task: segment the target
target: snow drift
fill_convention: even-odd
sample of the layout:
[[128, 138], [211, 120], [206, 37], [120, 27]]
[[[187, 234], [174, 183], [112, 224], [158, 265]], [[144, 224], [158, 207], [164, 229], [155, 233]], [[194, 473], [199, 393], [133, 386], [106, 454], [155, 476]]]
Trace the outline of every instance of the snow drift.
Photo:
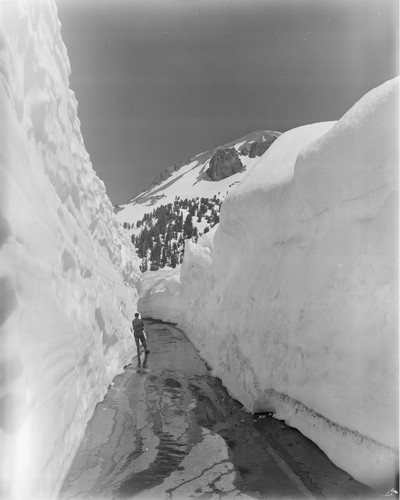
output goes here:
[[374, 487], [390, 485], [398, 469], [398, 343], [397, 335], [398, 151], [398, 80], [392, 80], [369, 92], [338, 121], [304, 126], [282, 134], [224, 202], [221, 209], [219, 226], [196, 243], [187, 242], [180, 275], [174, 275], [175, 288], [164, 286], [159, 273], [156, 287], [152, 288], [153, 274], [146, 275], [146, 293], [139, 303], [142, 314], [179, 323], [232, 394], [250, 410], [256, 412], [270, 410], [317, 443], [335, 463], [360, 481]]
[[129, 323], [137, 305], [136, 283], [139, 277], [137, 258], [114, 217], [112, 204], [107, 197], [103, 183], [96, 177], [83, 143], [74, 94], [68, 87], [70, 69], [54, 2], [50, 0], [0, 2], [0, 193], [0, 447], [0, 497], [46, 499], [55, 496], [77, 448], [96, 403], [103, 397], [110, 382], [132, 356], [134, 343], [129, 331]]

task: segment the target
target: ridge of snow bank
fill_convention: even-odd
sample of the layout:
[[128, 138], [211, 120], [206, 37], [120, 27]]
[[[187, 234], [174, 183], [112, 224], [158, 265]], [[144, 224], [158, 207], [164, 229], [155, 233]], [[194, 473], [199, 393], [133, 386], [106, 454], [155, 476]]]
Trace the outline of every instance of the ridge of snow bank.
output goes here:
[[[231, 393], [251, 411], [272, 410], [315, 442], [338, 465], [358, 480], [373, 487], [391, 486], [398, 469], [398, 326], [397, 322], [398, 168], [398, 80], [391, 80], [368, 93], [337, 122], [308, 125], [282, 134], [222, 205], [219, 227], [214, 231], [212, 241], [200, 239], [197, 245], [189, 244], [181, 270], [180, 312], [174, 307], [175, 320], [191, 339]], [[148, 316], [163, 318], [156, 306], [151, 307], [151, 287], [148, 283], [146, 299]], [[160, 281], [158, 303], [162, 302]], [[168, 297], [162, 307], [167, 309]]]
[[116, 220], [103, 184], [94, 173], [82, 139], [74, 94], [68, 87], [70, 68], [66, 50], [61, 38], [55, 3], [50, 0], [0, 2], [0, 243], [0, 450], [0, 496], [12, 499], [29, 498], [42, 500], [55, 497], [72, 460], [96, 403], [102, 399], [112, 379], [132, 358], [134, 343], [128, 329], [139, 297], [135, 286], [140, 276], [137, 257]]

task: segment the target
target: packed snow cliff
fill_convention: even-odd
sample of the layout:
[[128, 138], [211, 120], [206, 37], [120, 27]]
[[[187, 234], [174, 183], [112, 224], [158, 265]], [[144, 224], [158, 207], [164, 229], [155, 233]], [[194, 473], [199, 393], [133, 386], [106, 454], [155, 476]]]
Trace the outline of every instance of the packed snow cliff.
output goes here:
[[137, 305], [136, 283], [139, 277], [137, 257], [116, 220], [103, 184], [94, 173], [82, 139], [74, 94], [69, 88], [69, 63], [62, 39], [54, 0], [14, 0], [0, 3], [0, 241], [0, 497], [10, 499], [47, 499], [55, 496], [82, 437], [87, 423], [97, 402], [102, 399], [112, 379], [132, 357], [134, 343], [129, 332], [129, 324]]
[[397, 312], [398, 226], [398, 80], [392, 80], [369, 92], [337, 122], [322, 123], [296, 128], [281, 135], [241, 182], [226, 198], [221, 208], [220, 223], [195, 243], [187, 242], [182, 267], [146, 273], [139, 307], [143, 315], [179, 323], [233, 395], [252, 412], [271, 411], [317, 443], [335, 463], [360, 481], [374, 487], [391, 485], [398, 470], [398, 336]]

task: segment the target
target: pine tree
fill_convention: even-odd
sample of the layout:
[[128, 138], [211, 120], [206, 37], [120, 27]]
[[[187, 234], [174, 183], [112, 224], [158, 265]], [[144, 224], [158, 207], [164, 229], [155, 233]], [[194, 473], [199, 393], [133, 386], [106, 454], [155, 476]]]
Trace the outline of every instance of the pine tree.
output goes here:
[[174, 268], [175, 268], [178, 263], [178, 259], [176, 254], [174, 251], [171, 255], [171, 267]]
[[173, 237], [173, 224], [171, 221], [168, 225], [166, 233], [166, 242], [170, 241]]
[[167, 214], [164, 213], [160, 214], [160, 219], [159, 217], [157, 225], [158, 227], [158, 233], [162, 235], [164, 235], [165, 234], [167, 229], [166, 220], [166, 215]]
[[165, 267], [167, 264], [167, 251], [165, 246], [162, 247], [160, 262], [160, 266], [162, 267]]
[[183, 229], [183, 237], [186, 238], [190, 239], [192, 237], [193, 229], [192, 217], [189, 212], [185, 220], [185, 223]]
[[140, 269], [142, 273], [146, 272], [148, 269], [148, 262], [146, 257], [145, 256], [142, 260], [142, 262], [140, 266]]
[[156, 269], [151, 269], [153, 270], [157, 270], [160, 266], [160, 261], [162, 249], [162, 245], [160, 241], [158, 240], [157, 240], [153, 247], [152, 251], [151, 252], [151, 259], [153, 267], [154, 268], [155, 267]]
[[176, 220], [175, 225], [175, 231], [177, 232], [181, 232], [183, 227], [183, 214], [181, 211], [180, 213]]

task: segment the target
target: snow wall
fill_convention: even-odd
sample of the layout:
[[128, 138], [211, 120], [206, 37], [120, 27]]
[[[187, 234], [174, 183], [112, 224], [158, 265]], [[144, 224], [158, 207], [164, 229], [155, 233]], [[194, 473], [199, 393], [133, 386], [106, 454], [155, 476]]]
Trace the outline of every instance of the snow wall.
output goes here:
[[133, 339], [129, 333], [130, 321], [137, 307], [138, 261], [133, 249], [113, 215], [113, 206], [106, 195], [104, 186], [94, 173], [82, 139], [74, 94], [68, 87], [70, 68], [66, 50], [61, 38], [55, 3], [51, 0], [0, 0], [0, 325], [0, 498], [46, 499], [55, 497], [76, 451], [95, 406], [103, 397], [111, 380], [128, 363], [135, 351]]
[[195, 243], [187, 242], [182, 267], [162, 280], [161, 272], [147, 273], [139, 306], [141, 315], [176, 322], [186, 332], [230, 392], [251, 412], [271, 411], [314, 441], [336, 464], [361, 482], [376, 488], [390, 486], [398, 469], [398, 176], [398, 80], [392, 80], [369, 92], [337, 122], [315, 124], [293, 129], [280, 136], [241, 183], [223, 202], [219, 225]]

